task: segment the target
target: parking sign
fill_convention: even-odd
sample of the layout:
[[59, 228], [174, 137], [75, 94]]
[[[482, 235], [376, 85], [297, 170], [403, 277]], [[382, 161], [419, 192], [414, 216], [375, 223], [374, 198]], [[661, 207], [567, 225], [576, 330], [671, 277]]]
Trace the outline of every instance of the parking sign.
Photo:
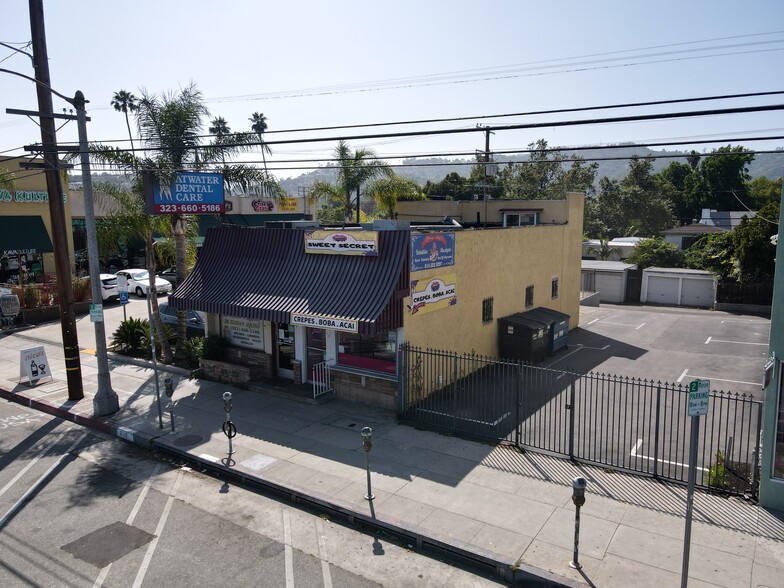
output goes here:
[[710, 380], [695, 380], [689, 383], [688, 417], [707, 415], [710, 390]]

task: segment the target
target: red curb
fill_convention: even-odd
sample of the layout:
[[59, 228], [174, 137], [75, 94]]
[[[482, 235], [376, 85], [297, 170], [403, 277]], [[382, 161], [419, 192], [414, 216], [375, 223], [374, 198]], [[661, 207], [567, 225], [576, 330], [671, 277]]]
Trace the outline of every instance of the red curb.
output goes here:
[[111, 425], [107, 420], [98, 418], [85, 416], [79, 413], [74, 413], [62, 408], [43, 401], [27, 397], [2, 388], [0, 388], [0, 397], [19, 404], [24, 405], [44, 413], [81, 425], [96, 429], [111, 435], [112, 431]]

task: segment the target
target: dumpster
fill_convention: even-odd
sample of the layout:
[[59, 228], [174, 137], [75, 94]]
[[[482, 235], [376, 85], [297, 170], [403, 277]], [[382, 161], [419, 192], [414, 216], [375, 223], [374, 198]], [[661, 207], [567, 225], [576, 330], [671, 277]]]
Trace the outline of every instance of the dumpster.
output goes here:
[[526, 317], [524, 312], [498, 319], [499, 337], [499, 354], [504, 358], [534, 362], [540, 362], [546, 358], [550, 336], [550, 325], [530, 317]]
[[521, 314], [525, 317], [550, 325], [550, 334], [548, 344], [548, 353], [553, 354], [560, 349], [568, 346], [569, 324], [569, 315], [549, 308], [540, 307]]

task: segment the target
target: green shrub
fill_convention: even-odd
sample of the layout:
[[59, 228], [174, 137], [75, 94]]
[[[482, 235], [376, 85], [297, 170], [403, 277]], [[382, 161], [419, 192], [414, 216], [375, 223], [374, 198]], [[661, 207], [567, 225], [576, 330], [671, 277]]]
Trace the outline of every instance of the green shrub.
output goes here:
[[182, 351], [182, 355], [189, 367], [193, 368], [198, 367], [199, 359], [203, 356], [205, 339], [202, 337], [195, 337], [185, 341], [184, 346]]
[[128, 354], [137, 357], [145, 346], [149, 347], [149, 340], [148, 321], [131, 317], [121, 322], [119, 326], [112, 335], [111, 345], [119, 352]]
[[716, 454], [716, 462], [710, 466], [708, 473], [709, 486], [715, 488], [726, 488], [728, 485], [728, 476], [725, 467], [725, 455], [723, 451], [718, 451]]
[[203, 342], [203, 352], [202, 357], [205, 359], [219, 361], [225, 359], [230, 342], [227, 338], [215, 335], [210, 336], [205, 338]]
[[42, 306], [42, 293], [40, 287], [35, 284], [31, 283], [25, 287], [24, 294], [24, 305], [28, 308], [36, 308]]

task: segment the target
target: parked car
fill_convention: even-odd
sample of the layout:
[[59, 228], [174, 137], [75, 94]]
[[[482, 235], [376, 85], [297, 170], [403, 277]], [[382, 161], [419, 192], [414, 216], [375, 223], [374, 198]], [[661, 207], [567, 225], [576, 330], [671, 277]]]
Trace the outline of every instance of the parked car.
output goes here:
[[168, 267], [156, 273], [156, 276], [160, 277], [166, 280], [171, 283], [174, 288], [176, 285], [176, 268], [172, 267]]
[[101, 282], [101, 293], [103, 301], [110, 300], [115, 300], [119, 299], [119, 294], [117, 281], [117, 277], [113, 274], [101, 273], [99, 277]]
[[[128, 292], [133, 292], [140, 297], [146, 297], [148, 289], [150, 285], [149, 278], [149, 272], [145, 269], [128, 269], [119, 271], [114, 275], [118, 277], [125, 276], [127, 281]], [[166, 280], [156, 276], [155, 286], [158, 294], [167, 293], [171, 292], [172, 288], [172, 284]]]
[[[204, 336], [205, 330], [205, 317], [203, 313], [197, 311], [187, 310], [187, 327], [188, 335], [193, 336]], [[177, 328], [177, 309], [165, 304], [159, 304], [159, 311], [162, 322], [165, 324]]]

